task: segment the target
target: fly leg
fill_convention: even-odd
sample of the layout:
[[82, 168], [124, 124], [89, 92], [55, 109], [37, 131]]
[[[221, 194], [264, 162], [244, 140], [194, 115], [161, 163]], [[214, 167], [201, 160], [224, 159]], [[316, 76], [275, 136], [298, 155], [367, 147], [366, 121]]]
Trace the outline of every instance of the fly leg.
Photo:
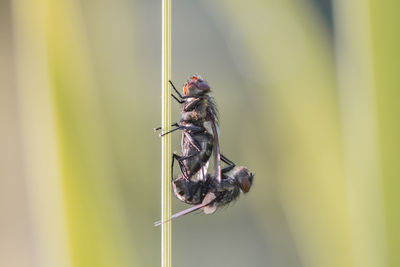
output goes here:
[[[178, 164], [180, 168], [181, 172], [186, 180], [189, 180], [190, 177], [189, 176], [187, 168], [184, 166], [183, 161], [191, 158], [197, 155], [200, 152], [198, 152], [191, 155], [185, 156], [180, 156], [174, 153], [173, 154], [173, 158], [172, 163], [173, 165], [175, 158], [178, 162]], [[173, 166], [172, 164], [171, 171], [171, 177], [173, 174]]]
[[[157, 127], [152, 130], [155, 132], [159, 130], [162, 130], [162, 127], [160, 126], [161, 127]], [[172, 125], [171, 123], [171, 127], [179, 127], [179, 124], [177, 123], [173, 123]]]
[[[175, 126], [177, 127], [169, 131], [162, 134], [159, 134], [159, 137], [162, 137], [173, 132], [178, 131], [176, 130], [181, 130], [181, 128], [179, 124], [175, 123], [176, 124], [172, 124], [171, 126]], [[161, 127], [160, 127], [156, 128], [154, 129], [157, 130], [161, 129]]]
[[[185, 129], [190, 131], [194, 133], [201, 132], [205, 131], [204, 130], [204, 128], [199, 126], [191, 125], [182, 125], [177, 123], [173, 123], [172, 125], [171, 123], [171, 127], [177, 127], [179, 129]], [[161, 126], [153, 129], [155, 131], [161, 130], [162, 128]], [[171, 132], [166, 132], [168, 133], [164, 133], [164, 135], [169, 133]], [[173, 129], [174, 132], [177, 129]]]
[[173, 88], [174, 90], [178, 95], [180, 99], [178, 99], [175, 95], [171, 94], [171, 95], [178, 103], [182, 104], [186, 102], [185, 98], [186, 99], [189, 97], [185, 96], [182, 96], [180, 93], [175, 87], [171, 80], [169, 80], [169, 82]]
[[[201, 127], [192, 125], [190, 126], [183, 125], [177, 123], [170, 125], [178, 127], [172, 130], [165, 133], [158, 135], [161, 137], [168, 134], [173, 132], [177, 130], [184, 130], [183, 134], [188, 138], [190, 144], [198, 151], [200, 151], [199, 144], [193, 139], [191, 135], [188, 131], [193, 132], [191, 133], [201, 132], [205, 130]], [[160, 127], [156, 128], [153, 130], [159, 130], [162, 128]]]
[[[190, 133], [186, 131], [186, 129], [191, 131], [194, 133], [203, 131], [205, 130], [201, 127], [197, 126], [187, 126], [181, 125], [177, 123], [175, 123], [170, 126], [175, 126], [177, 127], [165, 133], [158, 135], [161, 137], [171, 133], [178, 130], [184, 130], [184, 133], [183, 133], [187, 138], [190, 144], [199, 152], [201, 151], [199, 147], [200, 147], [199, 143], [195, 140], [193, 138]], [[160, 130], [163, 128], [161, 127], [156, 127], [158, 128], [154, 128], [154, 131]]]
[[186, 180], [186, 169], [181, 160], [182, 158], [182, 156], [177, 155], [179, 154], [174, 153], [172, 154], [171, 171], [171, 177], [172, 181], [174, 179], [173, 176], [173, 171], [175, 158], [178, 162], [178, 164], [180, 168], [181, 172], [185, 178]]
[[[187, 126], [176, 123], [175, 123], [170, 126], [172, 127], [177, 127], [165, 133], [158, 135], [161, 137], [163, 136], [171, 133], [178, 130], [188, 130], [194, 133], [203, 131], [205, 130], [201, 127], [192, 125], [191, 126]], [[156, 127], [158, 128], [154, 128], [154, 131], [160, 130], [163, 128], [161, 127]]]
[[174, 90], [178, 95], [181, 99], [184, 99], [184, 96], [181, 95], [179, 91], [178, 91], [170, 79], [169, 82]]
[[[174, 178], [173, 174], [174, 164], [175, 159], [179, 160], [180, 156], [174, 153], [172, 154], [171, 169], [171, 178], [172, 182], [174, 179], [173, 176]], [[182, 172], [182, 167], [179, 162], [178, 160], [179, 167], [180, 166]]]
[[186, 102], [186, 101], [178, 99], [174, 94], [171, 94], [172, 97], [180, 104], [182, 104]]
[[223, 174], [228, 172], [232, 170], [235, 166], [234, 165], [230, 165], [230, 166], [223, 168], [221, 171]]
[[187, 138], [189, 143], [199, 152], [201, 151], [199, 147], [200, 146], [199, 143], [195, 140], [193, 138], [188, 132], [184, 131], [183, 133], [186, 137]]
[[180, 126], [184, 129], [185, 129], [183, 133], [186, 137], [187, 138], [189, 143], [199, 152], [202, 150], [200, 148], [201, 146], [198, 141], [195, 140], [192, 136], [192, 134], [200, 132], [204, 132], [204, 128], [197, 126], [192, 125], [188, 126], [182, 126], [184, 125]]
[[[235, 167], [235, 163], [230, 160], [222, 154], [220, 154], [221, 158], [222, 161], [230, 166], [231, 166]], [[223, 173], [223, 170], [222, 171]]]

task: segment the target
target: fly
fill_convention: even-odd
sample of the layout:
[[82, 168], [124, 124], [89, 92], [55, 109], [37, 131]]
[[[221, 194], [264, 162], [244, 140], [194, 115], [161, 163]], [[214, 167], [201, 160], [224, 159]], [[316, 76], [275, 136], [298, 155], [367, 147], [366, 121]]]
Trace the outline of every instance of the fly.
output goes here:
[[[173, 98], [182, 105], [181, 117], [180, 122], [171, 125], [177, 127], [170, 131], [160, 135], [160, 137], [178, 130], [182, 130], [182, 138], [181, 142], [182, 152], [182, 156], [173, 153], [172, 168], [175, 160], [177, 160], [184, 177], [187, 180], [192, 178], [198, 172], [198, 179], [204, 179], [207, 171], [209, 160], [214, 149], [214, 159], [215, 177], [220, 183], [221, 179], [221, 160], [229, 164], [225, 157], [220, 155], [218, 119], [216, 104], [214, 98], [210, 95], [211, 89], [207, 82], [203, 80], [200, 76], [192, 76], [185, 83], [183, 87], [183, 95], [175, 88], [174, 84], [170, 81], [173, 88], [178, 95], [178, 97], [172, 94]], [[161, 130], [160, 126], [154, 130]]]
[[[241, 192], [245, 193], [249, 192], [254, 180], [254, 174], [249, 171], [245, 166], [236, 166], [232, 165], [222, 169], [221, 182], [219, 184], [213, 175], [207, 174], [206, 179], [195, 181], [187, 180], [182, 177], [176, 178], [173, 182], [173, 190], [176, 197], [180, 200], [188, 204], [195, 205], [190, 208], [177, 213], [171, 216], [171, 220], [203, 208], [204, 213], [209, 214], [213, 213], [219, 207], [227, 205], [238, 198]], [[154, 226], [158, 226], [165, 222], [157, 221]]]

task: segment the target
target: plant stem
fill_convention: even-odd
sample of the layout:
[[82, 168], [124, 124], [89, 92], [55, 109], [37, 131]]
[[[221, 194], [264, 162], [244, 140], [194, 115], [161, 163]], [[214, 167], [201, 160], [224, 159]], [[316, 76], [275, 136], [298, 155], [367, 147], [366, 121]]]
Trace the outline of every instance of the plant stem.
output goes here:
[[[171, 168], [170, 164], [171, 160], [171, 138], [169, 134], [162, 137], [162, 199], [161, 197], [162, 205], [162, 221], [168, 221], [162, 224], [162, 236], [161, 240], [162, 244], [162, 267], [171, 267], [171, 221], [169, 221], [171, 214], [171, 180], [170, 178]], [[171, 101], [171, 91], [168, 82], [171, 76], [171, 0], [162, 0], [162, 128], [166, 131], [170, 131], [171, 119], [171, 109], [170, 105]]]

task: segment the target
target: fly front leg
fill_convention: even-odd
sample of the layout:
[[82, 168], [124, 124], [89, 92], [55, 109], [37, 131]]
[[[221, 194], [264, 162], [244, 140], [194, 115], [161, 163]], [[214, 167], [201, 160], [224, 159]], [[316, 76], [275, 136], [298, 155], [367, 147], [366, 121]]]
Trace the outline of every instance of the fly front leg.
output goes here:
[[178, 99], [175, 95], [171, 94], [171, 95], [177, 102], [181, 104], [185, 103], [187, 98], [190, 98], [187, 96], [182, 96], [181, 94], [175, 87], [171, 80], [169, 80], [169, 82], [174, 90], [178, 95], [180, 99]]
[[222, 161], [230, 166], [231, 166], [235, 167], [235, 163], [230, 160], [222, 154], [220, 154], [221, 158]]
[[174, 94], [171, 93], [171, 96], [180, 104], [182, 104], [186, 102], [185, 100], [181, 100], [177, 98]]
[[178, 95], [181, 99], [188, 98], [183, 96], [182, 96], [179, 91], [178, 91], [170, 79], [169, 82], [174, 90]]
[[228, 172], [232, 170], [235, 166], [234, 165], [230, 165], [230, 166], [223, 168], [221, 171], [223, 174]]

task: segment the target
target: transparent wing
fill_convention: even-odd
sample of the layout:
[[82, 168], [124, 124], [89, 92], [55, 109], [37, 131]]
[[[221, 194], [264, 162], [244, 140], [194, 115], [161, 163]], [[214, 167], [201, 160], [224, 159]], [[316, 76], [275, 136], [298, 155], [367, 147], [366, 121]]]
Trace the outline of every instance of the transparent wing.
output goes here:
[[165, 223], [174, 219], [190, 213], [198, 210], [207, 206], [211, 204], [215, 201], [216, 197], [213, 193], [208, 193], [210, 194], [207, 194], [202, 203], [187, 209], [174, 214], [174, 215], [171, 216], [170, 220], [164, 221], [158, 221], [154, 223], [155, 226], [159, 226]]
[[221, 159], [219, 141], [219, 129], [217, 124], [215, 120], [212, 120], [211, 123], [214, 139], [214, 175], [216, 178], [218, 183], [222, 182], [221, 181]]

